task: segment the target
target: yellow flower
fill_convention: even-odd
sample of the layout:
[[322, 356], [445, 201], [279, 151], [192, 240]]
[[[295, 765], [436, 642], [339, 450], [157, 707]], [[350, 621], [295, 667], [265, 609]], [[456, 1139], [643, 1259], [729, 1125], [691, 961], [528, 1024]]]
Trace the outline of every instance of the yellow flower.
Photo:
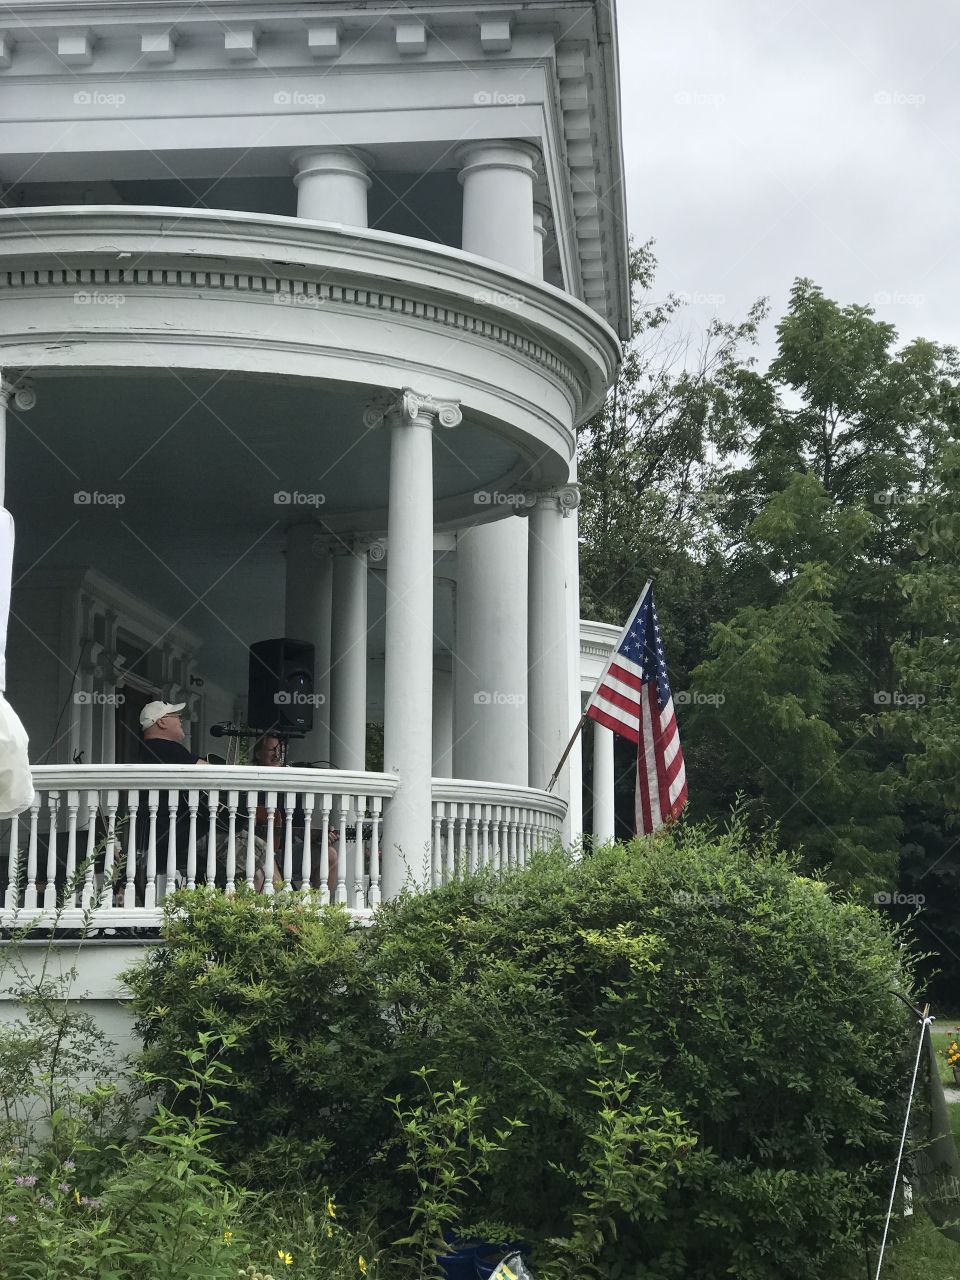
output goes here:
[[233, 1237], [233, 1231], [226, 1230], [223, 1234], [223, 1239], [225, 1243], [231, 1244]]
[[79, 1205], [81, 1200], [80, 1194], [78, 1189], [74, 1189], [73, 1193], [76, 1204]]
[[365, 1276], [367, 1273], [367, 1264], [362, 1254], [358, 1258], [358, 1266], [361, 1273]]
[[334, 1202], [332, 1198], [328, 1198], [326, 1207], [328, 1216], [332, 1219], [335, 1219], [336, 1215], [335, 1206]]
[[277, 1252], [278, 1259], [285, 1265], [290, 1267], [293, 1263], [293, 1258], [291, 1254], [281, 1249], [280, 1248]]

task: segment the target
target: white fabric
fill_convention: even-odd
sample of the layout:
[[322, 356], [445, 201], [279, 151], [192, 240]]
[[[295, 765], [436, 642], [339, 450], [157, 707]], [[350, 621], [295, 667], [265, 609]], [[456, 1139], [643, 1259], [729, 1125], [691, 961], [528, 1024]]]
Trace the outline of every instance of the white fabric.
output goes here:
[[34, 799], [34, 790], [28, 752], [28, 736], [19, 718], [0, 692], [0, 819], [11, 817], [30, 807]]
[[5, 668], [5, 653], [11, 593], [14, 545], [14, 523], [11, 514], [4, 508], [0, 507], [0, 694], [6, 689]]
[[30, 806], [35, 798], [28, 753], [28, 736], [18, 716], [2, 695], [5, 685], [5, 653], [12, 581], [14, 538], [14, 521], [6, 509], [0, 507], [0, 818], [12, 817]]

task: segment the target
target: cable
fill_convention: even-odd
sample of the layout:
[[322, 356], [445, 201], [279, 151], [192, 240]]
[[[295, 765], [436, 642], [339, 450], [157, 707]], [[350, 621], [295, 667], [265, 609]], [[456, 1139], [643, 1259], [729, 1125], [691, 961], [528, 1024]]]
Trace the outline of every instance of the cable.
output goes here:
[[48, 747], [41, 758], [37, 763], [42, 764], [53, 748], [57, 740], [57, 736], [62, 718], [67, 706], [74, 694], [74, 687], [79, 667], [83, 657], [84, 647], [81, 644], [79, 656], [71, 678], [71, 686], [62, 706]]

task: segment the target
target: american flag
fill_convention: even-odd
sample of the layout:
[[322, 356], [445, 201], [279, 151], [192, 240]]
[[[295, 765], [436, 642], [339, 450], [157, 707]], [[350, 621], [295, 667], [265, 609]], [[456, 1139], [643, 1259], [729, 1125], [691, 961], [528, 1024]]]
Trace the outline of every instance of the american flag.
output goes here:
[[585, 715], [638, 745], [635, 808], [636, 832], [650, 835], [680, 812], [688, 795], [682, 751], [652, 591], [652, 582], [648, 582], [600, 681], [589, 700]]

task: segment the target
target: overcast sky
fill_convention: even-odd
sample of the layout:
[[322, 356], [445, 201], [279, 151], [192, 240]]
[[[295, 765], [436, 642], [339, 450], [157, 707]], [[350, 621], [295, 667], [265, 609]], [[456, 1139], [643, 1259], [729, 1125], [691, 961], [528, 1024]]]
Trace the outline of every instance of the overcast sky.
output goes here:
[[[693, 298], [692, 314], [739, 318], [760, 294], [771, 297], [774, 319], [783, 313], [793, 278], [806, 274], [839, 301], [870, 304], [906, 338], [918, 335], [960, 345], [960, 171], [960, 8], [943, 0], [693, 0], [619, 0], [628, 211], [634, 238], [655, 237], [660, 266], [657, 292], [679, 291]], [[772, 351], [772, 320], [764, 344], [764, 355]]]

